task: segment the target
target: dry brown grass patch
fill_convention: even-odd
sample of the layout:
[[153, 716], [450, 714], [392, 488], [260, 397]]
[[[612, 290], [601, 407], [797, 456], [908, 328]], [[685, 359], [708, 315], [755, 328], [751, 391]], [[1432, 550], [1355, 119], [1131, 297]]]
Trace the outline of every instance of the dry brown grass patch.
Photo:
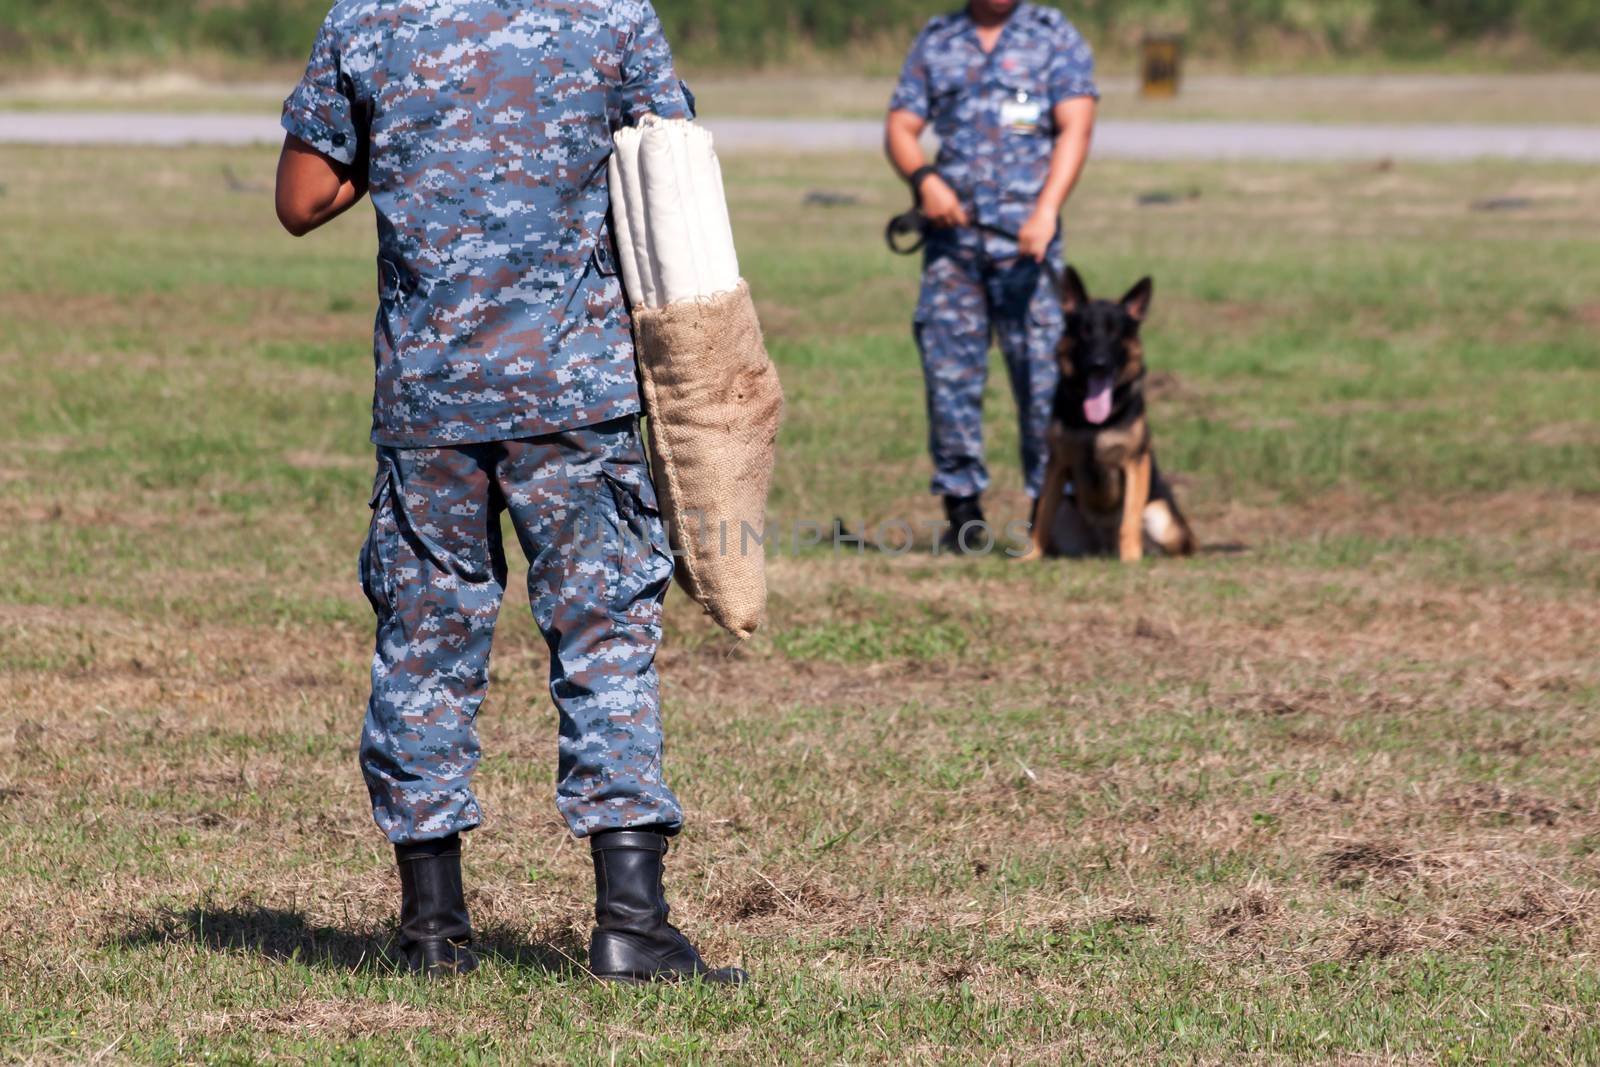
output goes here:
[[1047, 930], [1058, 935], [1069, 935], [1097, 927], [1119, 927], [1134, 928], [1157, 927], [1164, 925], [1166, 921], [1162, 914], [1142, 902], [1109, 899], [1092, 901], [1065, 911], [1057, 910], [1033, 920]]
[[1415, 933], [1404, 923], [1398, 919], [1367, 916], [1356, 920], [1343, 936], [1339, 958], [1347, 962], [1356, 962], [1369, 959], [1384, 959], [1416, 947]]
[[1232, 903], [1219, 907], [1209, 915], [1208, 924], [1211, 930], [1222, 938], [1235, 938], [1250, 935], [1258, 935], [1276, 924], [1282, 915], [1282, 906], [1274, 895], [1263, 889], [1247, 889]]
[[1529, 443], [1553, 447], [1593, 445], [1600, 442], [1600, 423], [1591, 422], [1562, 422], [1547, 424], [1529, 432], [1523, 439]]
[[1323, 858], [1326, 879], [1332, 884], [1346, 888], [1357, 888], [1371, 880], [1397, 880], [1410, 878], [1418, 874], [1422, 867], [1422, 860], [1416, 855], [1391, 842], [1369, 841], [1350, 841], [1325, 851]]
[[1487, 907], [1467, 921], [1467, 927], [1482, 935], [1493, 936], [1509, 933], [1525, 937], [1589, 927], [1600, 915], [1600, 896], [1592, 891], [1553, 890], [1542, 886], [1532, 886], [1523, 890], [1513, 900]]
[[779, 917], [788, 922], [812, 922], [837, 917], [837, 913], [849, 907], [848, 902], [838, 894], [811, 880], [781, 884], [759, 875], [739, 886], [717, 893], [710, 900], [710, 906], [731, 921], [743, 923], [747, 921]]
[[[1442, 802], [1446, 809], [1471, 820], [1496, 822], [1505, 821], [1524, 822], [1529, 825], [1554, 828], [1562, 817], [1562, 813], [1555, 804], [1545, 799], [1489, 785], [1478, 785], [1466, 791], [1444, 798]], [[1582, 813], [1584, 809], [1575, 804], [1569, 806], [1569, 812]]]
[[428, 1031], [437, 1034], [461, 1032], [460, 1019], [410, 1004], [396, 1003], [378, 1003], [356, 1000], [327, 1000], [307, 999], [286, 1008], [202, 1014], [187, 1025], [191, 1031], [209, 1035], [241, 1033], [294, 1037], [330, 1037], [342, 1039], [367, 1038], [382, 1034]]

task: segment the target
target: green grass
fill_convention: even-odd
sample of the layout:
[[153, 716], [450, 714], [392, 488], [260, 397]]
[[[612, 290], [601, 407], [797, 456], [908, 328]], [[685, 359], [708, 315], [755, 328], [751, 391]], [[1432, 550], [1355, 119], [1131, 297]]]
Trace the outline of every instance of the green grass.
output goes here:
[[[1447, 68], [1377, 61], [1316, 63], [1284, 60], [1278, 69], [1241, 73], [1213, 64], [1197, 63], [1175, 99], [1147, 100], [1140, 95], [1137, 80], [1127, 64], [1100, 71], [1101, 115], [1106, 120], [1299, 122], [1368, 125], [1441, 125], [1594, 126], [1600, 117], [1591, 103], [1600, 87], [1593, 65], [1508, 72], [1478, 60]], [[274, 117], [304, 68], [299, 62], [246, 65], [212, 62], [163, 66], [156, 72], [129, 70], [87, 75], [81, 68], [19, 72], [0, 85], [0, 111], [232, 112]], [[886, 51], [882, 63], [833, 62], [821, 66], [798, 64], [763, 70], [727, 69], [685, 58], [679, 71], [695, 93], [701, 116], [707, 119], [762, 118], [883, 120], [901, 58]]]
[[[352, 755], [367, 673], [369, 613], [353, 577], [369, 488], [371, 220], [354, 216], [303, 242], [278, 234], [266, 194], [230, 192], [221, 168], [267, 184], [271, 152], [0, 150], [0, 439], [0, 842], [12, 868], [0, 886], [0, 1062], [723, 1062], [1588, 1063], [1600, 1059], [1599, 679], [1591, 646], [1600, 615], [1600, 349], [1595, 342], [1600, 182], [1580, 167], [1095, 166], [1068, 214], [1071, 257], [1101, 293], [1153, 272], [1158, 293], [1147, 337], [1158, 448], [1209, 551], [1190, 561], [1037, 565], [786, 546], [771, 558], [771, 626], [737, 651], [678, 594], [662, 659], [671, 777], [691, 815], [669, 870], [676, 914], [717, 960], [743, 960], [757, 976], [750, 990], [608, 990], [581, 979], [589, 875], [549, 804], [555, 751], [542, 645], [514, 595], [500, 623], [479, 785], [490, 819], [468, 844], [471, 908], [492, 962], [471, 982], [429, 988], [393, 973], [385, 957], [397, 896], [384, 844], [372, 828]], [[931, 520], [919, 370], [908, 331], [917, 264], [887, 255], [877, 235], [905, 196], [876, 159], [728, 159], [740, 251], [790, 400], [772, 506], [779, 525]], [[1007, 393], [997, 362], [988, 408], [994, 518], [1024, 514]], [[1137, 193], [1198, 190], [1178, 207], [1138, 208]], [[1531, 197], [1520, 214], [1471, 210], [1492, 194]], [[851, 193], [854, 206], [806, 207], [812, 189]]]

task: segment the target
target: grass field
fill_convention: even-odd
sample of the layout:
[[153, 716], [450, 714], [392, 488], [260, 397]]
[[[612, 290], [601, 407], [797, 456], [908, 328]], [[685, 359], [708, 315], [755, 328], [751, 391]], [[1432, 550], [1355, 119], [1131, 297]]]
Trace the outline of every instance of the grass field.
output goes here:
[[[373, 237], [364, 213], [298, 244], [274, 230], [268, 153], [0, 150], [0, 856], [0, 1060], [8, 1062], [739, 1062], [1592, 1063], [1600, 1058], [1600, 344], [1600, 176], [1580, 168], [1096, 167], [1071, 210], [1072, 258], [1102, 292], [1154, 272], [1158, 293], [1148, 339], [1161, 452], [1210, 551], [1190, 562], [1039, 564], [803, 552], [772, 560], [771, 628], [737, 651], [676, 594], [663, 655], [670, 772], [692, 821], [668, 868], [679, 917], [718, 960], [744, 960], [757, 979], [746, 991], [600, 989], [577, 976], [591, 897], [587, 861], [553, 814], [554, 731], [540, 641], [514, 596], [502, 618], [479, 784], [489, 821], [468, 843], [471, 904], [494, 962], [468, 983], [431, 988], [393, 974], [383, 959], [398, 895], [388, 852], [370, 822], [353, 752], [365, 685], [370, 620], [354, 576], [372, 467], [367, 432]], [[917, 365], [907, 329], [917, 267], [882, 251], [877, 232], [904, 196], [874, 159], [737, 159], [727, 161], [746, 268], [791, 398], [772, 510], [779, 522], [931, 518]], [[990, 406], [996, 518], [1022, 514], [1006, 391], [997, 377]], [[1522, 212], [1472, 211], [1489, 196], [1528, 197]], [[813, 189], [857, 195], [846, 207], [806, 206]], [[1192, 196], [1166, 208], [1136, 207], [1138, 192]]]
[[[1263, 121], [1379, 124], [1431, 124], [1600, 125], [1600, 73], [1579, 71], [1541, 74], [1347, 72], [1245, 76], [1205, 73], [1190, 77], [1176, 100], [1143, 100], [1132, 76], [1102, 76], [1102, 115], [1109, 119]], [[144, 78], [36, 77], [0, 85], [0, 110], [133, 110], [255, 112], [274, 114], [300, 74], [299, 67], [281, 66], [240, 79], [216, 70], [200, 74], [179, 69]], [[893, 76], [872, 76], [846, 71], [783, 70], [734, 74], [702, 71], [689, 64], [683, 74], [697, 95], [703, 117], [881, 119], [894, 84]]]
[[[1101, 74], [1102, 116], [1113, 119], [1270, 121], [1377, 124], [1598, 124], [1600, 112], [1592, 103], [1600, 91], [1600, 73], [1569, 71], [1544, 75], [1337, 72], [1324, 74], [1236, 75], [1201, 73], [1187, 78], [1176, 100], [1142, 99], [1135, 77]], [[894, 86], [894, 77], [819, 76], [800, 74], [693, 76], [689, 77], [707, 115], [780, 116], [804, 117], [815, 114], [857, 118], [880, 118]]]

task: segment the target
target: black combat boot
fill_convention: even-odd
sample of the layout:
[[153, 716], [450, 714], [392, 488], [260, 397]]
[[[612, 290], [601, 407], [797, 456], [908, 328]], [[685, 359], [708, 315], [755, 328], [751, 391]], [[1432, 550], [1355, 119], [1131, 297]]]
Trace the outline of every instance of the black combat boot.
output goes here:
[[479, 965], [476, 955], [468, 948], [472, 935], [463, 890], [459, 834], [447, 838], [395, 847], [402, 889], [399, 942], [408, 970], [433, 979], [469, 973]]
[[[967, 528], [985, 523], [980, 496], [975, 495], [968, 497], [944, 496], [944, 506], [949, 526], [940, 539], [940, 552], [962, 555], [981, 550], [991, 542], [982, 530]], [[963, 538], [963, 531], [967, 531]]]
[[597, 927], [590, 943], [590, 971], [601, 980], [633, 984], [694, 979], [718, 984], [737, 985], [748, 981], [748, 974], [737, 968], [710, 969], [684, 934], [667, 922], [669, 907], [664, 897], [663, 868], [668, 845], [665, 835], [652, 831], [622, 830], [598, 834], [591, 839], [597, 891], [596, 912]]

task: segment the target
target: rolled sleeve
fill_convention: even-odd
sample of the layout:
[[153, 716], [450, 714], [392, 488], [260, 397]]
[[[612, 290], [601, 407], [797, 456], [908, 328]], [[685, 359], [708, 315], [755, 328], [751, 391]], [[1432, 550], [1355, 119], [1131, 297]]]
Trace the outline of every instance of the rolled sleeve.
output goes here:
[[646, 113], [669, 119], [690, 119], [693, 114], [683, 86], [675, 72], [671, 49], [658, 16], [651, 4], [646, 2], [639, 4], [639, 16], [626, 42], [622, 67], [621, 99], [623, 121], [629, 125], [636, 124]]
[[926, 120], [930, 113], [930, 97], [928, 71], [924, 47], [927, 37], [926, 30], [915, 42], [907, 57], [889, 105], [890, 111], [908, 111]]
[[1074, 98], [1083, 97], [1099, 98], [1100, 94], [1096, 83], [1093, 51], [1087, 41], [1074, 29], [1069, 29], [1056, 51], [1050, 70], [1049, 80], [1052, 105]]
[[348, 81], [343, 75], [336, 31], [326, 22], [319, 33], [302, 80], [284, 103], [281, 123], [286, 132], [328, 157], [344, 164], [352, 164], [360, 153], [363, 135], [357, 125]]

